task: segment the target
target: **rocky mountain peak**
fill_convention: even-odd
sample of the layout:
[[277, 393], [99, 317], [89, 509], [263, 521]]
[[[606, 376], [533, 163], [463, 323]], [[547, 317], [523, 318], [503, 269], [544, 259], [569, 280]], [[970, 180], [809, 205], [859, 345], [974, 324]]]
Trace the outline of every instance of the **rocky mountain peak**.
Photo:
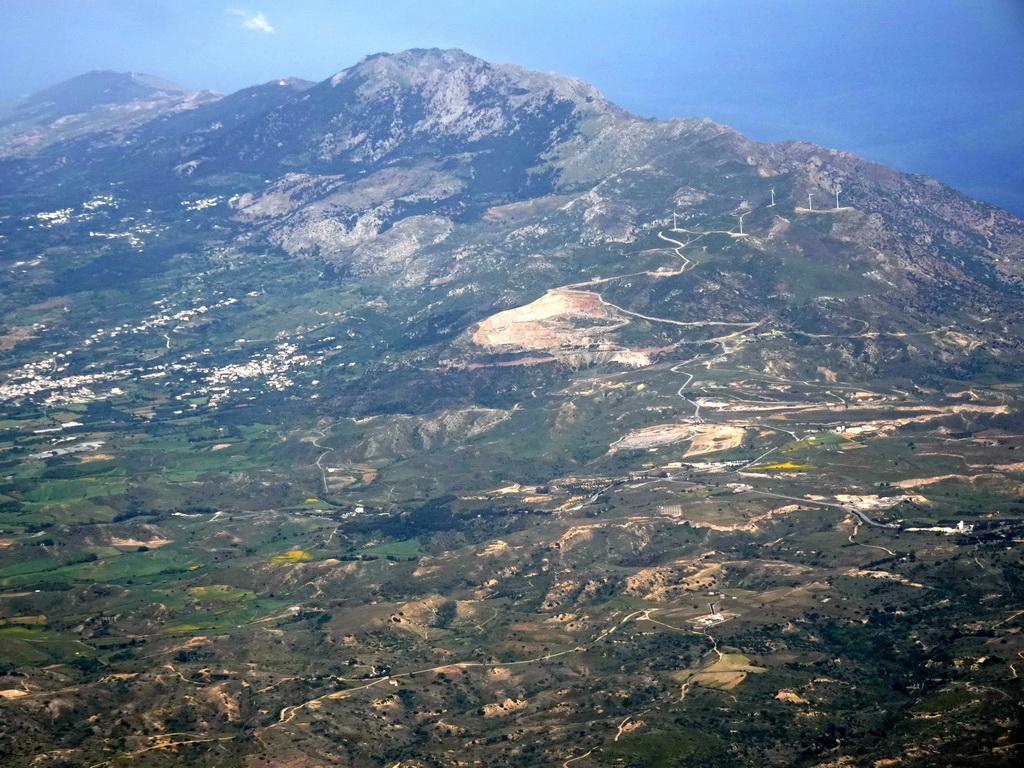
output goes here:
[[466, 173], [490, 188], [510, 189], [530, 181], [529, 169], [543, 163], [543, 157], [587, 120], [629, 118], [628, 114], [604, 98], [593, 86], [575, 79], [531, 71], [519, 66], [489, 63], [457, 49], [414, 49], [395, 54], [376, 54], [316, 85], [231, 132], [224, 132], [202, 154], [214, 161], [205, 163], [207, 171], [226, 171], [225, 157], [266, 177], [299, 169], [330, 174], [363, 172], [395, 163], [434, 163], [438, 157], [458, 158]]
[[626, 112], [609, 101], [592, 85], [579, 79], [530, 70], [516, 65], [489, 62], [457, 49], [413, 49], [394, 54], [374, 54], [353, 67], [340, 72], [330, 79], [331, 86], [336, 87], [345, 82], [358, 81], [357, 94], [361, 99], [372, 100], [404, 93], [418, 93], [427, 105], [428, 125], [458, 125], [469, 110], [502, 104], [505, 108], [536, 110], [540, 105], [554, 103], [572, 104], [573, 112], [627, 116]]

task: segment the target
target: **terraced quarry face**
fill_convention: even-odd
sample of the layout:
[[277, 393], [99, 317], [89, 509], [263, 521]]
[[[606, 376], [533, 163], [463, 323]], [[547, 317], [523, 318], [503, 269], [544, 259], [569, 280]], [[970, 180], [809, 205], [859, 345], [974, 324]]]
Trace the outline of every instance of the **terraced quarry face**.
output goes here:
[[601, 296], [593, 292], [564, 289], [550, 292], [526, 306], [502, 312], [485, 319], [478, 326], [472, 337], [473, 342], [485, 347], [502, 351], [518, 351], [576, 349], [600, 345], [607, 335], [628, 322], [627, 318], [601, 302]]
[[[448, 52], [415, 51], [369, 61], [292, 97], [268, 91], [263, 109], [221, 103], [216, 133], [206, 107], [141, 128], [43, 145], [36, 155], [0, 160], [0, 265], [11, 288], [0, 297], [0, 717], [0, 763], [6, 766], [356, 766], [803, 766], [815, 768], [1015, 765], [1022, 656], [1024, 503], [1020, 268], [1024, 223], [936, 184], [808, 145], [758, 145], [706, 120], [646, 121], [623, 113], [584, 85]], [[828, 200], [840, 187], [843, 208], [804, 216], [807, 193]]]

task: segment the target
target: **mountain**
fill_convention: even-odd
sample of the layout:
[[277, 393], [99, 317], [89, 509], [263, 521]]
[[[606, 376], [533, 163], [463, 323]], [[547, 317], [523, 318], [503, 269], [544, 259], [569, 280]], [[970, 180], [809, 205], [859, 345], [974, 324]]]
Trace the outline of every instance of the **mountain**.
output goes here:
[[19, 124], [49, 125], [62, 118], [94, 111], [105, 107], [122, 106], [133, 102], [166, 99], [177, 99], [194, 93], [174, 84], [143, 74], [106, 71], [93, 71], [48, 88], [19, 100], [3, 111], [0, 126], [6, 127]]
[[1020, 625], [1024, 402], [1024, 221], [936, 182], [807, 143], [760, 144], [706, 118], [651, 120], [627, 113], [582, 81], [484, 61], [454, 49], [375, 54], [319, 83], [284, 78], [221, 97], [130, 75], [92, 73], [25, 99], [4, 117], [0, 156], [0, 401], [4, 472], [0, 476], [0, 759], [6, 764], [268, 765], [886, 766], [1015, 765]]
[[88, 136], [93, 140], [102, 132], [116, 135], [141, 125], [168, 111], [188, 109], [218, 97], [210, 92], [194, 92], [157, 78], [142, 74], [93, 71], [0, 107], [0, 155], [10, 157], [33, 155], [53, 144], [67, 141], [79, 136]]
[[392, 56], [374, 56], [312, 88], [299, 105], [275, 108], [241, 132], [225, 137], [220, 146], [255, 166], [337, 172], [353, 168], [366, 169], [437, 154], [452, 155], [470, 151], [501, 170], [534, 159], [585, 120], [607, 114], [623, 114], [590, 86], [579, 81], [531, 72], [515, 66], [490, 64], [457, 51], [416, 51]]
[[[412, 51], [396, 56], [374, 56], [283, 103], [256, 102], [244, 91], [229, 98], [234, 104], [249, 96], [249, 107], [233, 119], [223, 120], [218, 108], [211, 104], [184, 119], [218, 127], [198, 143], [183, 141], [154, 157], [148, 143], [120, 148], [93, 162], [97, 180], [113, 178], [150, 182], [154, 171], [169, 173], [187, 163], [190, 175], [210, 176], [225, 173], [249, 173], [259, 177], [297, 170], [331, 173], [365, 171], [401, 162], [429, 162], [431, 157], [463, 155], [478, 183], [510, 187], [527, 182], [526, 171], [548, 150], [583, 121], [605, 115], [626, 115], [585, 83], [505, 65], [492, 65], [458, 51]], [[55, 147], [31, 166], [30, 173], [49, 160], [62, 168], [67, 151], [95, 154], [96, 136], [83, 138], [76, 146]], [[148, 132], [166, 136], [163, 125], [156, 125]], [[133, 161], [144, 158], [144, 171]], [[263, 107], [247, 114], [252, 105]]]

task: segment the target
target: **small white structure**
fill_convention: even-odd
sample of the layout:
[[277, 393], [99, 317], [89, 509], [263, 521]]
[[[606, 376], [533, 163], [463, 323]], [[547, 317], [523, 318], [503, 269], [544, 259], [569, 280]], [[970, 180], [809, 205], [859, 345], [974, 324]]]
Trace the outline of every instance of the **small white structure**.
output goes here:
[[904, 530], [910, 532], [928, 532], [941, 533], [949, 535], [958, 534], [963, 534], [972, 532], [974, 528], [974, 524], [968, 524], [961, 520], [954, 526], [909, 527]]

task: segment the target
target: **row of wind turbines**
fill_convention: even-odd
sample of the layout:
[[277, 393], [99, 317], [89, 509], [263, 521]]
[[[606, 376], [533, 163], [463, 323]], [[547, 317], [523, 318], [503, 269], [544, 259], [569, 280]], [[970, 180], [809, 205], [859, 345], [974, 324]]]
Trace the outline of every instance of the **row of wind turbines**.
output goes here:
[[[844, 210], [840, 203], [840, 192], [838, 189], [835, 193], [835, 207], [831, 210], [835, 211]], [[814, 211], [813, 204], [813, 193], [808, 193], [808, 207], [803, 210]], [[766, 207], [774, 207], [776, 203], [775, 195], [776, 191], [773, 187], [770, 191], [771, 195], [771, 203]], [[829, 209], [820, 209], [824, 211]]]
[[[835, 191], [835, 207], [831, 209], [819, 209], [816, 211], [813, 206], [813, 193], [808, 193], [808, 203], [807, 208], [796, 207], [796, 212], [818, 212], [822, 213], [835, 212], [852, 209], [848, 206], [844, 208], [840, 203], [840, 191]], [[766, 207], [770, 208], [776, 206], [776, 191], [773, 187], [770, 191], [771, 197], [771, 203]], [[743, 227], [743, 218], [749, 211], [739, 215], [739, 235], [744, 236]], [[678, 230], [677, 213], [673, 211], [673, 229]]]

